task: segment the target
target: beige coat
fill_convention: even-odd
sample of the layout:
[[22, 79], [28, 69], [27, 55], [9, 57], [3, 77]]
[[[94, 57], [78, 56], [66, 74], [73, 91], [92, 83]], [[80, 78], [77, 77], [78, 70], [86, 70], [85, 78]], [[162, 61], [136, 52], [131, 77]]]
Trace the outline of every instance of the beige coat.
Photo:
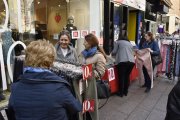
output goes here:
[[[105, 72], [105, 68], [106, 60], [103, 55], [103, 54], [99, 52], [98, 51], [95, 55], [86, 59], [83, 59], [83, 63], [88, 64], [93, 64], [95, 66], [94, 71], [94, 75], [96, 79], [100, 79], [104, 74]], [[98, 73], [99, 71], [99, 75]]]
[[[98, 52], [93, 56], [86, 59], [82, 57], [84, 56], [82, 55], [81, 54], [80, 61], [84, 64], [93, 64], [94, 66], [94, 72], [93, 72], [94, 74], [92, 75], [96, 76], [92, 78], [87, 80], [88, 82], [88, 87], [86, 89], [85, 95], [85, 99], [94, 99], [95, 101], [95, 111], [90, 113], [90, 115], [92, 119], [93, 120], [99, 120], [98, 105], [97, 89], [96, 84], [96, 80], [100, 79], [100, 77], [104, 75], [105, 71], [105, 68], [106, 60], [102, 54], [103, 53]], [[99, 75], [98, 73], [97, 71], [99, 71]]]

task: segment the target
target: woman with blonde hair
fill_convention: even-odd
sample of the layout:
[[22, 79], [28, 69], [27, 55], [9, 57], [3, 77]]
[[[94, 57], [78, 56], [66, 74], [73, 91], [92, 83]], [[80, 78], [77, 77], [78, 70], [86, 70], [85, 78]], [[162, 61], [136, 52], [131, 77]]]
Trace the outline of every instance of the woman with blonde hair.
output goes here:
[[46, 41], [38, 40], [39, 41], [34, 41], [29, 44], [26, 49], [25, 54], [26, 55], [25, 60], [25, 64], [26, 66], [24, 70], [24, 74], [20, 76], [19, 81], [15, 83], [12, 84], [11, 90], [11, 94], [9, 102], [9, 111], [11, 111], [11, 113], [15, 113], [10, 117], [14, 116], [16, 120], [23, 120], [27, 119], [36, 120], [68, 120], [68, 115], [72, 115], [76, 113], [81, 111], [81, 104], [74, 97], [71, 92], [69, 83], [67, 81], [51, 72], [47, 69], [51, 67], [56, 56], [56, 52], [53, 45]]

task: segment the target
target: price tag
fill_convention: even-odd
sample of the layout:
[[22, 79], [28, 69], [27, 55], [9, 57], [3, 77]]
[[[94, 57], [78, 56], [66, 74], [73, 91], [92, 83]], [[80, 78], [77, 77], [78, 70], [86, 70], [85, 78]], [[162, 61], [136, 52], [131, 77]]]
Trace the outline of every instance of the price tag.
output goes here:
[[83, 66], [83, 80], [87, 80], [87, 79], [92, 77], [92, 64], [87, 65]]
[[83, 103], [83, 113], [88, 112], [94, 112], [95, 104], [95, 100], [85, 100]]
[[108, 72], [109, 81], [115, 80], [115, 77], [114, 68], [110, 68], [109, 67]]

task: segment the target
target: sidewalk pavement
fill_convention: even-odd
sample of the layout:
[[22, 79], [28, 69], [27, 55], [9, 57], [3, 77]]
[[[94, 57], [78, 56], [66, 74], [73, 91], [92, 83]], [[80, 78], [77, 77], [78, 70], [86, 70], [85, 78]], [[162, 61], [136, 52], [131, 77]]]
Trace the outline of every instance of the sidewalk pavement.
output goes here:
[[[168, 96], [169, 93], [175, 84], [170, 80], [163, 78], [157, 78], [154, 82], [154, 88], [149, 92], [151, 93], [146, 93], [144, 92], [145, 88], [140, 88], [138, 81], [133, 82], [130, 87], [129, 90], [128, 96], [126, 96], [122, 98], [118, 96], [115, 95], [109, 98], [108, 102], [104, 107], [100, 109], [99, 116], [100, 114], [100, 120], [164, 120], [166, 113], [166, 108]], [[100, 104], [104, 102], [104, 100], [100, 100]]]

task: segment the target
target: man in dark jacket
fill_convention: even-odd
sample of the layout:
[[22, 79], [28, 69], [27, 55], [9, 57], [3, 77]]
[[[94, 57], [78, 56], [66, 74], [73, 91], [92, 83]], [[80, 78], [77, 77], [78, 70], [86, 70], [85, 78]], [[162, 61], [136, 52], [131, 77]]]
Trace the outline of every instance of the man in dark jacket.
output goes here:
[[[52, 44], [51, 44], [46, 41], [43, 41], [39, 40], [30, 43], [26, 50], [26, 57], [25, 61], [26, 67], [24, 70], [24, 74], [20, 77], [19, 82], [17, 82], [12, 85], [11, 94], [9, 102], [9, 110], [10, 112], [15, 114], [12, 114], [11, 117], [14, 115], [16, 120], [68, 120], [69, 115], [73, 116], [75, 114], [81, 111], [82, 106], [81, 105], [74, 97], [71, 92], [69, 84], [64, 80], [60, 77], [56, 76], [55, 74], [48, 70], [48, 69], [52, 64], [55, 58], [55, 50]], [[13, 117], [12, 120], [14, 120]]]
[[178, 81], [178, 82], [174, 87], [170, 93], [168, 97], [167, 107], [167, 111], [165, 120], [180, 120], [180, 81]]

